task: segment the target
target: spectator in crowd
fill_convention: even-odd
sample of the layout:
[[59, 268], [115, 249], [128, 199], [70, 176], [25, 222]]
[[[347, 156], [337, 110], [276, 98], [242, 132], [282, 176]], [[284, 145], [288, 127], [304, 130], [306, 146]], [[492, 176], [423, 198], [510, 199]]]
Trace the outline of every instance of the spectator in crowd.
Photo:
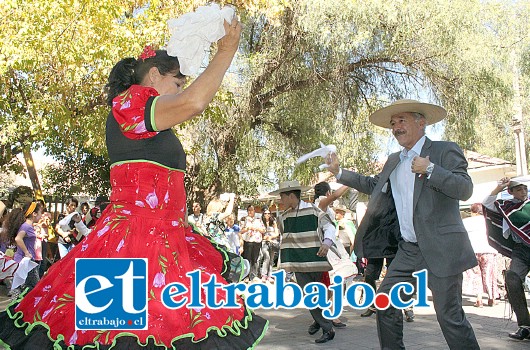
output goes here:
[[42, 277], [47, 270], [49, 266], [48, 265], [48, 260], [49, 242], [56, 242], [55, 230], [52, 224], [52, 215], [49, 211], [45, 211], [42, 216], [40, 221], [38, 225], [42, 231], [41, 235], [42, 239], [42, 261], [39, 268], [39, 276]]
[[[475, 203], [471, 205], [471, 216], [463, 219], [463, 222], [466, 229], [478, 262], [478, 266], [466, 271], [465, 277], [470, 281], [473, 293], [477, 296], [474, 307], [483, 307], [483, 292], [488, 296], [487, 305], [492, 306], [496, 304], [496, 299], [498, 296], [496, 273], [496, 257], [497, 251], [488, 244], [486, 229], [485, 219], [482, 212], [482, 203]], [[479, 272], [476, 275], [475, 271]]]
[[[47, 232], [48, 232], [47, 227], [43, 226], [43, 222], [48, 217], [44, 215], [46, 213], [45, 209], [39, 221], [34, 224], [34, 228], [36, 236], [35, 245], [35, 261], [39, 264], [38, 267], [39, 278], [42, 277], [41, 272], [42, 267], [44, 264], [44, 260], [46, 256], [46, 241], [48, 237]], [[42, 207], [45, 208], [45, 206]]]
[[[34, 227], [41, 218], [44, 208], [40, 202], [35, 201], [26, 204], [21, 208], [15, 208], [9, 213], [4, 222], [7, 235], [11, 243], [15, 243], [17, 247], [15, 254], [13, 258], [19, 265], [23, 259], [27, 258], [36, 263], [36, 253], [35, 248], [37, 237]], [[16, 298], [26, 287], [31, 291], [39, 280], [39, 270], [38, 265], [27, 272], [27, 276], [24, 285], [12, 290], [11, 297]]]
[[85, 218], [86, 221], [88, 221], [86, 225], [89, 229], [96, 225], [98, 223], [97, 222], [101, 216], [101, 209], [99, 206], [95, 206], [90, 209], [89, 213]]
[[[6, 231], [5, 228], [4, 220], [7, 216], [8, 210], [5, 202], [0, 200], [0, 262], [4, 268], [0, 272], [0, 282], [4, 284], [9, 291], [11, 288], [13, 278], [13, 274], [14, 274], [18, 265], [12, 261], [12, 257], [14, 253], [15, 244], [10, 244], [10, 240]], [[10, 248], [10, 255], [6, 255], [8, 252], [8, 248]]]
[[192, 214], [188, 216], [188, 222], [190, 225], [194, 225], [199, 231], [200, 232], [204, 234], [207, 234], [206, 229], [206, 216], [201, 212], [202, 210], [200, 203], [194, 201], [192, 205], [192, 209], [193, 213]]
[[4, 202], [0, 200], [0, 252], [4, 253], [6, 252], [9, 240], [5, 234], [4, 236], [4, 231], [2, 228], [4, 219], [7, 213], [7, 208]]
[[55, 229], [58, 236], [58, 246], [60, 257], [62, 258], [68, 254], [73, 249], [75, 245], [79, 243], [84, 236], [88, 233], [88, 229], [81, 220], [81, 215], [75, 211], [78, 206], [78, 200], [73, 197], [69, 197], [65, 203], [65, 212], [58, 217], [59, 222], [56, 225]]
[[[512, 249], [511, 258], [512, 259], [509, 270], [505, 274], [507, 296], [516, 316], [519, 328], [514, 332], [509, 334], [509, 338], [520, 340], [530, 339], [530, 314], [528, 308], [524, 287], [525, 278], [530, 270], [530, 235], [527, 228], [530, 221], [528, 194], [528, 188], [525, 182], [514, 179], [510, 180], [507, 176], [498, 181], [497, 185], [492, 191], [490, 195], [484, 199], [483, 204], [487, 210], [500, 212], [503, 218], [503, 229], [504, 238], [511, 238], [515, 243]], [[506, 188], [513, 199], [509, 200], [497, 199], [498, 194]]]
[[109, 203], [109, 198], [106, 196], [98, 196], [95, 201], [94, 206], [89, 211], [86, 215], [85, 220], [87, 222], [86, 227], [91, 228], [96, 225], [104, 210], [105, 210]]
[[12, 209], [17, 208], [21, 208], [35, 199], [35, 196], [32, 188], [27, 186], [17, 186], [10, 194], [8, 200], [7, 207]]
[[[345, 281], [349, 278], [353, 278], [357, 271], [341, 241], [337, 239], [338, 227], [336, 227], [335, 243], [338, 254], [329, 251], [327, 258], [333, 269], [329, 272], [324, 272], [322, 281], [325, 285], [330, 286], [332, 278], [336, 275], [341, 276]], [[336, 219], [336, 214], [331, 207], [334, 202], [338, 202], [339, 198], [350, 189], [346, 186], [342, 186], [337, 190], [332, 192], [328, 182], [319, 182], [314, 187], [314, 191], [315, 195], [314, 199], [319, 209], [328, 214], [334, 224], [337, 226]], [[343, 328], [347, 326], [338, 318], [333, 320], [332, 321], [334, 328]], [[318, 323], [313, 323], [309, 328], [313, 327], [318, 329]]]
[[231, 250], [231, 245], [225, 233], [225, 225], [224, 221], [233, 211], [235, 199], [235, 193], [223, 193], [218, 199], [214, 199], [208, 204], [205, 221], [206, 234], [214, 241], [233, 253], [237, 253]]
[[243, 250], [242, 255], [250, 264], [250, 268], [249, 281], [258, 281], [259, 257], [262, 244], [263, 236], [265, 232], [265, 228], [262, 221], [255, 216], [255, 208], [252, 204], [247, 207], [247, 213], [241, 232], [243, 239]]
[[[345, 205], [339, 204], [334, 204], [332, 208], [335, 213], [335, 215], [338, 231], [337, 229], [338, 238], [341, 242], [346, 250], [350, 255], [353, 254], [356, 229], [354, 222], [346, 217], [346, 213], [352, 213]], [[356, 258], [352, 257], [351, 260], [356, 262]]]
[[242, 241], [240, 233], [240, 229], [239, 225], [235, 223], [235, 218], [234, 214], [231, 214], [225, 218], [226, 227], [225, 229], [225, 233], [227, 237], [230, 244], [231, 250], [236, 254], [240, 255], [240, 250], [242, 243]]
[[86, 225], [87, 224], [87, 220], [86, 219], [89, 212], [90, 208], [89, 204], [87, 202], [83, 202], [82, 204], [81, 202], [80, 208], [81, 214], [81, 218], [82, 222]]
[[273, 284], [274, 280], [272, 276], [274, 257], [279, 251], [280, 244], [279, 237], [279, 233], [276, 221], [273, 217], [269, 209], [266, 207], [262, 213], [262, 221], [265, 228], [265, 233], [263, 234], [262, 249], [262, 256], [263, 258], [262, 263], [261, 276], [263, 284], [268, 281]]

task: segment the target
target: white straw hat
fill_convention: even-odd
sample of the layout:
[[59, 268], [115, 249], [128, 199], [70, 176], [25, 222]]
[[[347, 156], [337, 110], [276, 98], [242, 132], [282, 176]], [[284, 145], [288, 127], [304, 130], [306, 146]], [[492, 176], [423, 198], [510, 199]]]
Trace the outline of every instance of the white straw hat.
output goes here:
[[406, 99], [402, 99], [394, 102], [388, 106], [380, 109], [370, 115], [369, 120], [376, 125], [385, 128], [391, 128], [390, 123], [392, 116], [397, 114], [406, 112], [422, 114], [426, 119], [427, 125], [436, 123], [444, 119], [447, 115], [447, 111], [442, 107], [437, 105], [419, 102], [420, 101]]
[[278, 189], [269, 193], [269, 195], [277, 195], [283, 192], [293, 191], [296, 190], [300, 190], [303, 192], [307, 191], [312, 187], [308, 186], [301, 186], [299, 182], [300, 181], [294, 180], [292, 181], [285, 181], [280, 183]]

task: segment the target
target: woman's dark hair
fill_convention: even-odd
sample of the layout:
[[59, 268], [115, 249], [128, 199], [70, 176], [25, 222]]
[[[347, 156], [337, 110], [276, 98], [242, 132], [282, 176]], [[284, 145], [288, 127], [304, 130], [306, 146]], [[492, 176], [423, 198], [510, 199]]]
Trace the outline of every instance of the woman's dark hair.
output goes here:
[[268, 219], [265, 216], [265, 212], [264, 210], [261, 217], [262, 219], [262, 221], [265, 227], [267, 226], [267, 220], [268, 220], [268, 224], [269, 226], [273, 226], [275, 221], [272, 215], [268, 209], [265, 211], [270, 214]]
[[318, 199], [321, 196], [326, 196], [327, 192], [331, 190], [329, 183], [325, 182], [320, 182], [315, 185], [314, 188], [315, 195], [314, 196], [314, 200]]
[[[5, 242], [11, 244], [15, 244], [15, 238], [21, 226], [26, 220], [26, 216], [25, 214], [33, 202], [29, 202], [24, 205], [23, 208], [16, 208], [10, 211], [3, 221], [2, 233], [2, 237], [0, 237], [0, 241]], [[39, 212], [39, 211], [44, 209], [44, 207], [40, 202], [36, 202], [36, 207], [28, 216], [35, 212]]]
[[169, 56], [166, 50], [156, 50], [156, 55], [145, 59], [127, 58], [121, 60], [113, 67], [109, 75], [108, 82], [105, 87], [107, 94], [107, 105], [112, 106], [113, 99], [121, 93], [133, 85], [140, 84], [143, 79], [152, 67], [157, 67], [161, 75], [165, 75], [169, 73], [174, 73], [176, 77], [186, 77], [179, 72], [180, 65], [177, 57]]

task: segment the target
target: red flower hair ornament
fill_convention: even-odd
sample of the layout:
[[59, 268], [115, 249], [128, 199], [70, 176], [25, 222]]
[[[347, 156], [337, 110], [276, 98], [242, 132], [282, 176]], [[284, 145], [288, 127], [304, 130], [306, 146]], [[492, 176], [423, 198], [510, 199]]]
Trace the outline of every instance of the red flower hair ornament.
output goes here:
[[149, 58], [151, 57], [155, 57], [156, 55], [155, 49], [154, 51], [151, 45], [146, 45], [142, 53], [139, 57], [142, 61], [144, 61]]

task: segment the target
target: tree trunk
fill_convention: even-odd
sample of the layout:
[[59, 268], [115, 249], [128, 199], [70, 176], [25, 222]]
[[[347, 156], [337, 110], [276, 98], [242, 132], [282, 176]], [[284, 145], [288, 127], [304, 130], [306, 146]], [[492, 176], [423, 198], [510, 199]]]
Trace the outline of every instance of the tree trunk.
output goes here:
[[42, 194], [42, 190], [40, 184], [30, 149], [25, 147], [23, 153], [28, 173], [36, 199], [40, 199], [45, 200]]

